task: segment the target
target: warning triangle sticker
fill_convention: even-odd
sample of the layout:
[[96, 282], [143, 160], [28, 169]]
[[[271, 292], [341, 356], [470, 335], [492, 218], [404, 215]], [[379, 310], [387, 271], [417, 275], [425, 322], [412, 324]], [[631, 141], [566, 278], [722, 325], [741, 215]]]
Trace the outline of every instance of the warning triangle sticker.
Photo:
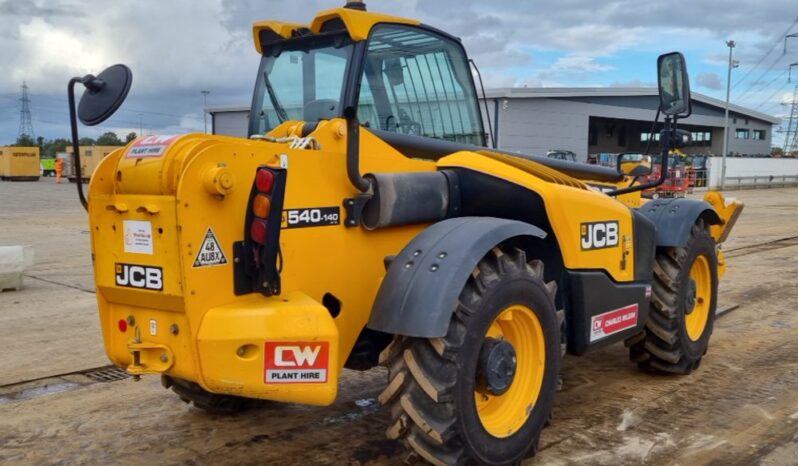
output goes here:
[[206, 233], [200, 249], [193, 264], [193, 267], [200, 267], [227, 264], [227, 259], [217, 239], [212, 230], [209, 228]]

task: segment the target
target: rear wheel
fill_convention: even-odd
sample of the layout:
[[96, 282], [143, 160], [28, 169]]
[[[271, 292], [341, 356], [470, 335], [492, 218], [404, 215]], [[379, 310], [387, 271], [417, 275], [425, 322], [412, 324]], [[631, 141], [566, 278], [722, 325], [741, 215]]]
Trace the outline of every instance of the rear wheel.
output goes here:
[[699, 220], [692, 228], [687, 246], [677, 248], [664, 248], [657, 252], [654, 274], [651, 308], [644, 332], [626, 342], [630, 345], [630, 358], [643, 368], [678, 374], [686, 374], [697, 368], [707, 350], [713, 328], [717, 297], [717, 260], [714, 241], [709, 234], [703, 221]]
[[518, 463], [522, 458], [535, 454], [540, 432], [549, 421], [560, 366], [560, 342], [558, 317], [554, 305], [555, 283], [545, 284], [543, 280], [543, 265], [539, 260], [527, 263], [525, 254], [518, 250], [506, 251], [496, 248], [480, 262], [462, 292], [445, 337], [428, 339], [398, 336], [380, 357], [389, 370], [389, 384], [380, 396], [381, 403], [389, 405], [391, 410], [391, 424], [387, 432], [389, 438], [401, 440], [425, 460], [437, 465], [450, 465], [471, 462], [494, 465]]

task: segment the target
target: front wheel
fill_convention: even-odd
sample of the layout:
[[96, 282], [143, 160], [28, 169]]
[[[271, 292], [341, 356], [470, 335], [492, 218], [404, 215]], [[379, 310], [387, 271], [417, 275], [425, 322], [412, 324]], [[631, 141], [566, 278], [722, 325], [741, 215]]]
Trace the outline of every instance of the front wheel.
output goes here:
[[506, 251], [496, 248], [479, 263], [462, 291], [445, 337], [428, 339], [397, 336], [380, 358], [389, 369], [389, 385], [380, 396], [381, 403], [389, 405], [391, 410], [391, 424], [387, 432], [389, 438], [401, 440], [425, 460], [437, 465], [453, 465], [473, 462], [492, 465], [514, 464], [535, 453], [541, 431], [549, 421], [560, 367], [560, 331], [554, 300], [556, 284], [543, 282], [543, 264], [539, 261], [527, 262], [524, 252], [518, 250]]
[[655, 264], [651, 308], [644, 332], [628, 341], [630, 348], [630, 358], [643, 368], [678, 374], [686, 374], [697, 368], [706, 352], [713, 329], [717, 297], [717, 259], [714, 240], [710, 235], [703, 220], [698, 220], [693, 226], [686, 246], [663, 248], [657, 252]]

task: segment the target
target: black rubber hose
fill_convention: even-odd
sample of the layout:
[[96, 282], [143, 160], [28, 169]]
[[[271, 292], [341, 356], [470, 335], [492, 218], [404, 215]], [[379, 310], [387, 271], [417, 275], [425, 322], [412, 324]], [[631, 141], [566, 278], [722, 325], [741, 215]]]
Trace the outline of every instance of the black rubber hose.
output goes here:
[[359, 166], [359, 122], [355, 114], [345, 115], [347, 124], [347, 144], [346, 165], [348, 178], [355, 188], [364, 193], [369, 191], [371, 186], [369, 181], [362, 177]]
[[83, 82], [83, 78], [78, 78], [71, 78], [68, 84], [68, 99], [71, 129], [73, 156], [73, 163], [78, 193], [80, 201], [85, 210], [88, 211], [88, 203], [83, 191], [82, 180], [82, 175], [80, 162], [79, 147], [77, 120], [75, 106], [74, 88], [75, 84]]

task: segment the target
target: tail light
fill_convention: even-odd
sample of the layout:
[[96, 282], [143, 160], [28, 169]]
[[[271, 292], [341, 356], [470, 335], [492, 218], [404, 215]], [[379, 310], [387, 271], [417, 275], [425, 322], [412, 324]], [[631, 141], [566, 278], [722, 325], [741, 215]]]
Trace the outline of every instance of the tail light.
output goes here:
[[235, 260], [234, 268], [235, 274], [235, 293], [239, 295], [255, 292], [260, 292], [267, 296], [280, 294], [280, 268], [278, 264], [280, 256], [279, 236], [287, 173], [285, 169], [267, 166], [262, 166], [257, 169], [249, 199], [244, 229], [244, 241], [234, 243]]

